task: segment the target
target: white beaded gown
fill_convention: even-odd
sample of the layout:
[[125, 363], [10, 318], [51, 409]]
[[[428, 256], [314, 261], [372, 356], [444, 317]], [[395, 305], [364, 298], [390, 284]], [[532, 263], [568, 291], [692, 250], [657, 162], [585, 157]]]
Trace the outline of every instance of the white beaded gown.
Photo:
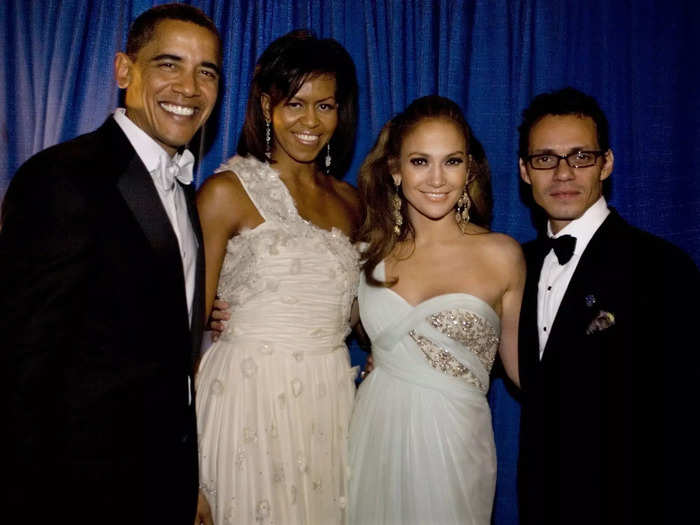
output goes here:
[[[350, 427], [349, 448], [350, 477], [348, 499], [348, 518], [351, 525], [489, 525], [495, 489], [496, 459], [490, 411], [486, 398], [489, 376], [500, 339], [500, 319], [491, 306], [475, 296], [462, 293], [440, 295], [413, 306], [389, 288], [369, 286], [361, 274], [358, 296], [362, 323], [372, 343], [374, 369], [359, 387]], [[375, 276], [384, 281], [384, 262], [375, 268]]]
[[354, 400], [356, 370], [351, 368], [345, 339], [349, 332], [350, 305], [356, 293], [358, 280], [358, 253], [341, 230], [323, 230], [300, 218], [289, 192], [275, 170], [254, 158], [235, 156], [218, 169], [234, 171], [265, 222], [255, 228], [242, 232], [228, 242], [217, 293], [230, 304], [231, 317], [221, 338], [208, 349], [201, 361], [197, 378], [197, 408], [201, 486], [213, 510], [215, 525], [244, 524], [345, 524], [348, 426]]

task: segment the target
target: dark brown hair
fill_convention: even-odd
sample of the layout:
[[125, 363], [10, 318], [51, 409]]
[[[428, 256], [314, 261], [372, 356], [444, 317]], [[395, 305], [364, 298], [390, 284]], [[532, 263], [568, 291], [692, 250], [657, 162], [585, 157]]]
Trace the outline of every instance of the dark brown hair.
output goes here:
[[153, 37], [157, 24], [164, 20], [178, 20], [193, 23], [209, 30], [217, 38], [219, 51], [221, 47], [221, 38], [217, 28], [212, 20], [201, 10], [191, 5], [176, 3], [171, 3], [153, 7], [142, 13], [135, 19], [130, 28], [127, 39], [126, 53], [133, 61], [138, 53]]
[[373, 148], [365, 159], [360, 169], [358, 185], [365, 207], [364, 219], [358, 235], [358, 240], [367, 243], [363, 253], [363, 269], [367, 283], [385, 286], [393, 284], [379, 281], [373, 277], [374, 268], [391, 253], [398, 242], [413, 239], [414, 233], [403, 199], [401, 211], [403, 222], [399, 235], [394, 234], [393, 205], [392, 200], [396, 190], [392, 176], [393, 168], [399, 160], [402, 143], [407, 135], [422, 121], [428, 119], [442, 119], [454, 123], [463, 134], [471, 159], [470, 173], [466, 188], [471, 200], [470, 221], [478, 225], [488, 228], [491, 219], [492, 205], [490, 179], [490, 171], [484, 150], [480, 142], [475, 138], [458, 105], [449, 99], [435, 95], [430, 95], [415, 100], [402, 112], [385, 124]]
[[[333, 174], [342, 178], [349, 165], [354, 147], [357, 118], [357, 82], [354, 63], [345, 49], [334, 39], [319, 39], [310, 31], [299, 28], [273, 41], [261, 55], [256, 65], [248, 99], [245, 118], [237, 149], [238, 154], [245, 156], [250, 154], [262, 161], [266, 161], [265, 120], [261, 105], [261, 94], [267, 94], [270, 98], [270, 104], [273, 108], [283, 101], [287, 101], [294, 97], [303, 84], [311, 78], [325, 74], [332, 75], [336, 82], [336, 101], [338, 105], [338, 124], [330, 143], [333, 161], [332, 166]], [[322, 149], [315, 162], [324, 171], [325, 149]]]
[[609, 129], [609, 123], [604, 113], [594, 98], [570, 86], [556, 91], [542, 93], [536, 96], [522, 114], [522, 122], [518, 128], [519, 134], [519, 143], [518, 154], [521, 159], [526, 159], [529, 152], [529, 146], [530, 132], [533, 126], [546, 116], [575, 115], [589, 117], [595, 122], [599, 150], [606, 151], [610, 148]]

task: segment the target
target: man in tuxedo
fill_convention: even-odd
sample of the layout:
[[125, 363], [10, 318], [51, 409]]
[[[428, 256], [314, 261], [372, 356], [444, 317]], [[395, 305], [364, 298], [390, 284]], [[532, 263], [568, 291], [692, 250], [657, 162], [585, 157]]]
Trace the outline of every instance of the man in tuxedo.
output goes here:
[[193, 363], [198, 356], [203, 328], [204, 248], [191, 184], [193, 156], [185, 147], [209, 116], [218, 98], [221, 39], [212, 21], [199, 9], [178, 3], [154, 7], [136, 18], [129, 32], [126, 53], [116, 53], [114, 67], [117, 84], [125, 90], [125, 109], [117, 109], [98, 130], [42, 151], [23, 164], [14, 177], [3, 202], [0, 236], [0, 341], [4, 378], [5, 425], [3, 515], [8, 523], [193, 524], [198, 502], [197, 438], [193, 394]]
[[535, 203], [546, 213], [546, 227], [539, 239], [524, 245], [528, 271], [520, 322], [519, 361], [521, 386], [523, 390], [519, 476], [522, 524], [617, 524], [642, 522], [675, 523], [673, 516], [683, 516], [691, 500], [680, 469], [697, 467], [696, 439], [690, 405], [698, 378], [697, 339], [691, 339], [690, 329], [700, 318], [697, 302], [700, 291], [700, 275], [691, 258], [668, 242], [628, 225], [606, 202], [602, 187], [613, 171], [614, 156], [609, 143], [607, 119], [593, 98], [571, 88], [538, 95], [523, 113], [519, 145], [519, 169], [522, 180], [530, 186]]

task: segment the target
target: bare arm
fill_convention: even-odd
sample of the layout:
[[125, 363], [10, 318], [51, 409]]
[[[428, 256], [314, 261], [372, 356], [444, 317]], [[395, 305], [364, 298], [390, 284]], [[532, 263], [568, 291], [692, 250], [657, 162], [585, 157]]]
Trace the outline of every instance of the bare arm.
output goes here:
[[501, 338], [499, 349], [499, 354], [505, 370], [509, 378], [519, 387], [518, 356], [518, 325], [526, 273], [524, 257], [520, 248], [514, 240], [507, 247], [504, 259], [507, 263], [508, 278], [508, 285], [502, 299]]
[[252, 220], [248, 214], [251, 209], [257, 214], [236, 176], [230, 171], [214, 175], [207, 180], [200, 189], [197, 196], [197, 204], [203, 235], [206, 265], [205, 270], [205, 306], [206, 318], [209, 318], [216, 295], [220, 273], [229, 239], [238, 233], [242, 227]]

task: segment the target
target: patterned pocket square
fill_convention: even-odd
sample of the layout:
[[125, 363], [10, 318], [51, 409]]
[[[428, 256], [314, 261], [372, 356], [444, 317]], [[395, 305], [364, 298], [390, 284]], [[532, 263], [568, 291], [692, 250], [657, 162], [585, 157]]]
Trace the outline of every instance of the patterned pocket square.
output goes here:
[[611, 313], [606, 311], [600, 310], [596, 317], [595, 317], [586, 330], [586, 334], [590, 335], [596, 332], [599, 332], [604, 330], [615, 324], [615, 316]]

